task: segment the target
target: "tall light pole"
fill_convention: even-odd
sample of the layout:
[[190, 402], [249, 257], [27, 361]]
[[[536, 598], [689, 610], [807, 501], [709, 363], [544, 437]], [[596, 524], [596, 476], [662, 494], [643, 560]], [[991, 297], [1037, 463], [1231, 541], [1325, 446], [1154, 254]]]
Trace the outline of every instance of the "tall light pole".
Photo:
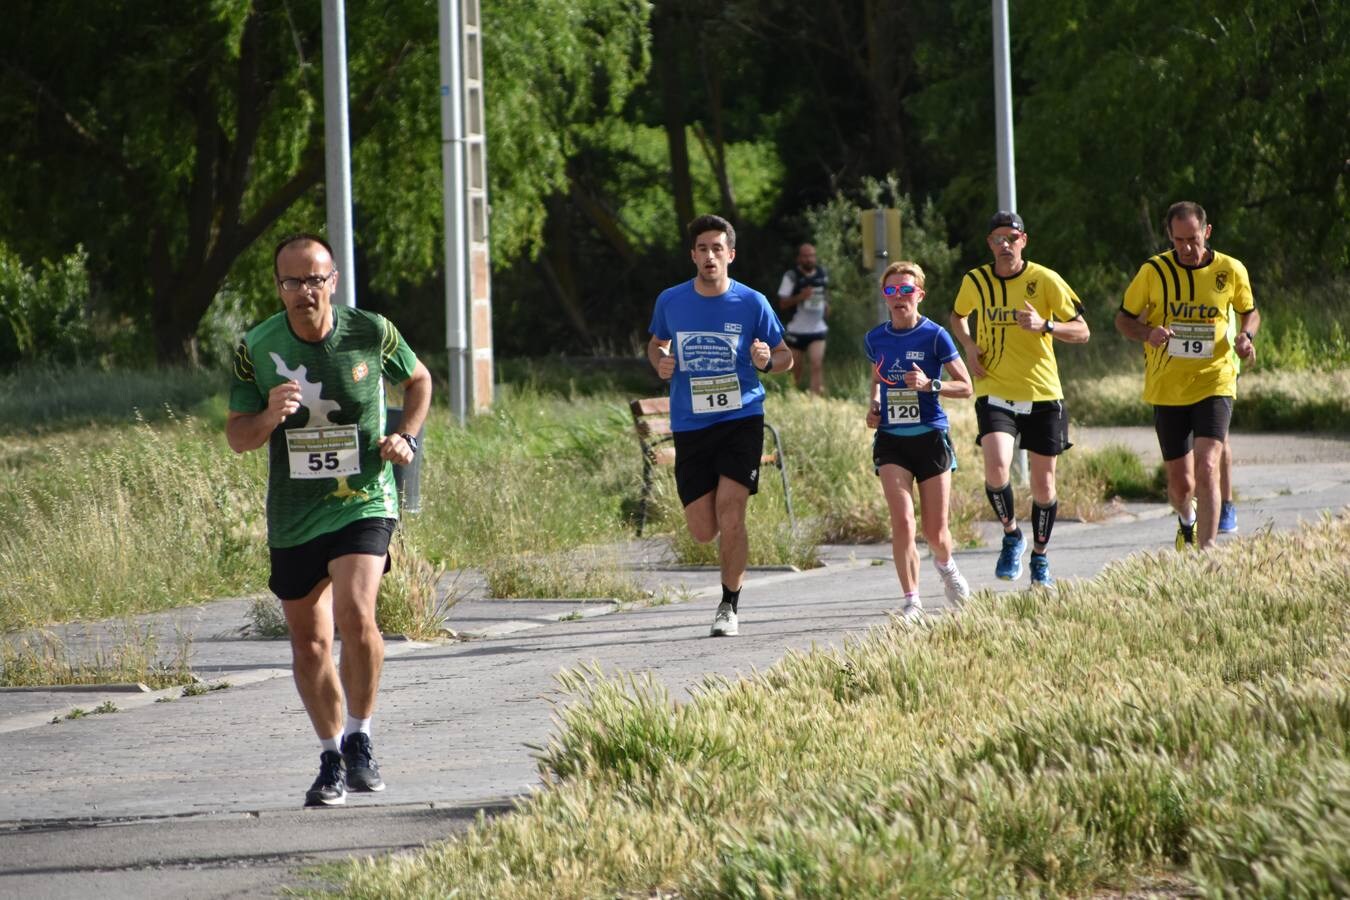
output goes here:
[[322, 0], [324, 99], [326, 219], [329, 242], [333, 249], [335, 266], [340, 273], [334, 298], [338, 304], [355, 307], [355, 268], [354, 264], [347, 65], [344, 0]]
[[[999, 204], [999, 210], [1017, 211], [1016, 178], [1015, 174], [1010, 52], [1007, 0], [992, 0], [993, 34], [993, 61], [995, 94], [997, 175]], [[1019, 435], [1012, 468], [1014, 476], [1021, 485], [1029, 482], [1029, 466], [1026, 450], [1021, 447]]]
[[452, 417], [462, 426], [466, 418], [471, 369], [467, 308], [468, 288], [465, 233], [465, 131], [463, 111], [462, 12], [459, 0], [440, 0], [439, 5], [444, 238], [446, 331], [446, 346], [449, 359], [449, 398]]
[[1017, 212], [1015, 165], [1014, 160], [1013, 127], [1010, 64], [1010, 49], [1007, 0], [992, 0], [993, 12], [993, 60], [995, 95], [997, 168], [999, 209]]

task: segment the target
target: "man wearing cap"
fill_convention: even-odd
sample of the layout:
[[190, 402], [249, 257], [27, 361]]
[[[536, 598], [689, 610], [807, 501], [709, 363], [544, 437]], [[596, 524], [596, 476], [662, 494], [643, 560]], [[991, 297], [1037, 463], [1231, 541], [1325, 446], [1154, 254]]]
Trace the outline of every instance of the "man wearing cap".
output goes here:
[[987, 242], [995, 260], [964, 275], [950, 320], [952, 332], [962, 346], [974, 381], [979, 444], [983, 452], [987, 497], [1005, 532], [995, 573], [1001, 580], [1019, 579], [1026, 542], [1016, 517], [1010, 472], [1016, 438], [1028, 452], [1031, 478], [1033, 547], [1029, 565], [1032, 585], [1052, 586], [1046, 550], [1057, 512], [1055, 477], [1057, 457], [1072, 445], [1068, 438], [1068, 420], [1052, 342], [1084, 343], [1091, 337], [1078, 296], [1054, 270], [1022, 258], [1028, 237], [1021, 217], [1013, 211], [999, 211], [989, 222]]
[[[1198, 542], [1202, 549], [1215, 542], [1221, 511], [1220, 460], [1228, 432], [1238, 380], [1234, 355], [1245, 360], [1255, 359], [1254, 337], [1261, 322], [1244, 264], [1206, 246], [1213, 229], [1199, 203], [1184, 201], [1172, 204], [1163, 221], [1173, 248], [1146, 260], [1127, 289], [1114, 323], [1124, 337], [1143, 343], [1146, 361], [1143, 399], [1154, 406], [1155, 426], [1167, 474], [1169, 499], [1178, 516], [1176, 547], [1180, 551]], [[1235, 335], [1228, 326], [1230, 310], [1239, 317]]]

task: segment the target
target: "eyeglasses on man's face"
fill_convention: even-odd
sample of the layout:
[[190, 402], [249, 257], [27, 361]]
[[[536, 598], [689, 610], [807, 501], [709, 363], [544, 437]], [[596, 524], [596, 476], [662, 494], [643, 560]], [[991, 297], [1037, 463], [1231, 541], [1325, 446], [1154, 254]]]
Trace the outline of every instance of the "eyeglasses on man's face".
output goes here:
[[882, 290], [885, 295], [889, 297], [898, 295], [901, 296], [909, 296], [918, 292], [919, 288], [915, 285], [911, 284], [903, 284], [901, 285], [887, 285], [883, 286]]
[[1010, 247], [1022, 238], [1023, 234], [1017, 231], [1010, 235], [993, 235], [990, 239], [995, 246], [1006, 246]]
[[336, 273], [336, 269], [324, 275], [314, 275], [301, 278], [291, 277], [280, 279], [279, 284], [282, 289], [289, 292], [298, 291], [305, 287], [314, 290], [320, 290]]

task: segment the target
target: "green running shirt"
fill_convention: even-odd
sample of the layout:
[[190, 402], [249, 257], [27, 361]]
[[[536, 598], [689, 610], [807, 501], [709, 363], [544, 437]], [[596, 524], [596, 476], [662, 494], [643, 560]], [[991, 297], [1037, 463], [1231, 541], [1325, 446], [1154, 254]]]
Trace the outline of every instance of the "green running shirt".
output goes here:
[[378, 443], [386, 428], [385, 378], [401, 384], [411, 378], [418, 360], [392, 323], [377, 314], [344, 306], [333, 305], [334, 327], [324, 341], [308, 342], [296, 337], [283, 310], [248, 331], [236, 350], [229, 410], [250, 415], [265, 410], [270, 389], [291, 379], [300, 383], [302, 406], [270, 435], [267, 516], [269, 546], [277, 548], [294, 547], [364, 518], [398, 517], [398, 500], [391, 463], [380, 459]]

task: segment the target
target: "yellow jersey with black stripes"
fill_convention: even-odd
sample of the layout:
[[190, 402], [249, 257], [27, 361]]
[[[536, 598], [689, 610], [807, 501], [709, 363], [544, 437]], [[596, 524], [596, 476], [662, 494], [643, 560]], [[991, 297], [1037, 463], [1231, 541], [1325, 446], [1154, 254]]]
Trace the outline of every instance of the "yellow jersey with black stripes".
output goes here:
[[1041, 401], [1063, 399], [1051, 334], [1026, 331], [1018, 325], [1015, 314], [1029, 305], [1043, 319], [1060, 322], [1072, 320], [1083, 315], [1081, 301], [1060, 275], [1047, 267], [1028, 261], [1017, 275], [1005, 279], [997, 275], [991, 263], [969, 271], [963, 277], [954, 308], [955, 314], [967, 318], [968, 328], [981, 351], [980, 362], [988, 374], [974, 377], [974, 392], [977, 397], [991, 395], [1013, 401]]
[[1236, 397], [1237, 372], [1234, 345], [1237, 328], [1229, 329], [1230, 311], [1240, 316], [1256, 308], [1248, 274], [1241, 261], [1214, 251], [1206, 264], [1195, 268], [1182, 265], [1171, 249], [1146, 260], [1126, 290], [1121, 311], [1153, 327], [1162, 326], [1171, 329], [1175, 335], [1159, 348], [1144, 344], [1146, 366], [1143, 399], [1152, 405], [1186, 406], [1214, 396]]

